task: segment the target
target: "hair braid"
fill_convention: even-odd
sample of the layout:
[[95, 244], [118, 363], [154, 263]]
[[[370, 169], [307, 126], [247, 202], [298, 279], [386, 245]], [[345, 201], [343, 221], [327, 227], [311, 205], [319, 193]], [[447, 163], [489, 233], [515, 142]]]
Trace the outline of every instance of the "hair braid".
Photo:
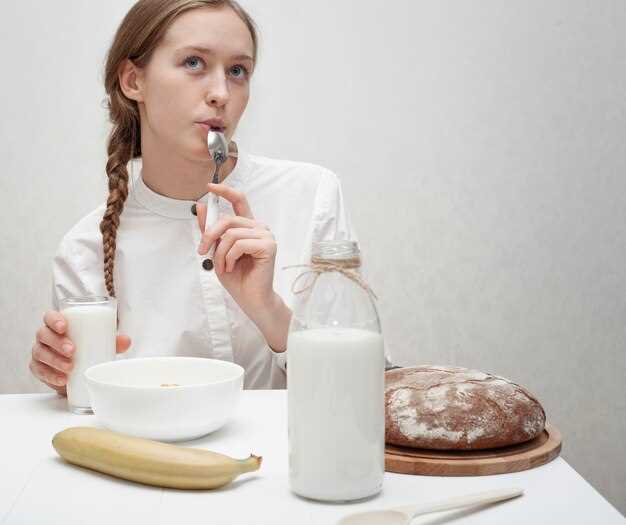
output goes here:
[[100, 226], [103, 240], [104, 262], [104, 274], [106, 287], [109, 295], [115, 297], [114, 279], [113, 277], [116, 247], [117, 230], [120, 222], [120, 215], [123, 209], [125, 201], [128, 195], [128, 177], [127, 163], [133, 158], [132, 142], [124, 140], [125, 130], [117, 126], [111, 133], [108, 146], [108, 159], [106, 167], [108, 182], [109, 195], [107, 199], [107, 205]]

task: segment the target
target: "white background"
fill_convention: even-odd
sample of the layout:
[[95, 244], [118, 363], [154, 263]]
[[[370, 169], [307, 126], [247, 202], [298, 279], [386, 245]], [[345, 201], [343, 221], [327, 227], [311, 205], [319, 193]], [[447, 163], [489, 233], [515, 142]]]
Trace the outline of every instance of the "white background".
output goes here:
[[[318, 1], [241, 0], [261, 28], [260, 58], [249, 106], [235, 139], [251, 153], [318, 163], [335, 171], [341, 178], [376, 294], [392, 359], [401, 364], [431, 363], [467, 366], [502, 375], [528, 387], [543, 403], [550, 419], [564, 434], [563, 456], [611, 502], [626, 513], [625, 406], [623, 381], [626, 376], [626, 181], [626, 4], [623, 0], [479, 1]], [[61, 237], [77, 220], [106, 199], [104, 166], [107, 124], [102, 83], [104, 59], [115, 30], [132, 1], [55, 1], [4, 2], [0, 22], [0, 155], [0, 227], [2, 254], [0, 261], [0, 327], [3, 337], [0, 393], [50, 391], [32, 380], [27, 367], [34, 334], [50, 302], [50, 260]]]

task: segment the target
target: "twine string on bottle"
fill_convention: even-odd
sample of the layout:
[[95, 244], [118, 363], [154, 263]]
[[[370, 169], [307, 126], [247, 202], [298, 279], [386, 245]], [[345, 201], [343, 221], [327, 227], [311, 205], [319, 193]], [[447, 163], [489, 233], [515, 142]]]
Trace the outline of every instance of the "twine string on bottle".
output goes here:
[[[321, 274], [326, 272], [337, 271], [353, 281], [361, 287], [376, 300], [378, 298], [366, 281], [353, 269], [360, 267], [361, 263], [359, 257], [337, 260], [330, 260], [313, 256], [311, 259], [311, 264], [291, 265], [282, 267], [282, 269], [297, 268], [308, 268], [308, 271], [304, 271], [297, 276], [293, 282], [291, 289], [294, 294], [300, 294], [312, 288]], [[297, 283], [303, 278], [307, 278], [310, 282], [312, 276], [312, 282], [304, 285], [299, 289], [297, 289]]]

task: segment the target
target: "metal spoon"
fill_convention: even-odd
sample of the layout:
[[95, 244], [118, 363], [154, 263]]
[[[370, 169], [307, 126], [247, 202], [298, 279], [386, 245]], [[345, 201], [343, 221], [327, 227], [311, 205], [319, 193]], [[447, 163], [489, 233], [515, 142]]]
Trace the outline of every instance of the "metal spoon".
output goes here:
[[433, 512], [438, 512], [455, 509], [472, 505], [482, 505], [505, 500], [520, 496], [524, 493], [523, 489], [517, 488], [508, 488], [482, 492], [465, 496], [449, 498], [441, 501], [419, 505], [396, 507], [385, 510], [356, 513], [345, 516], [336, 525], [408, 525], [415, 517]]
[[[211, 181], [215, 184], [219, 183], [219, 170], [221, 166], [226, 160], [228, 156], [228, 142], [223, 133], [217, 131], [209, 130], [207, 137], [207, 144], [209, 152], [215, 163], [215, 170]], [[205, 232], [217, 222], [219, 215], [219, 197], [215, 194], [210, 194], [207, 203], [207, 212], [205, 224]], [[207, 255], [208, 259], [213, 259], [215, 248], [215, 242], [209, 248]]]

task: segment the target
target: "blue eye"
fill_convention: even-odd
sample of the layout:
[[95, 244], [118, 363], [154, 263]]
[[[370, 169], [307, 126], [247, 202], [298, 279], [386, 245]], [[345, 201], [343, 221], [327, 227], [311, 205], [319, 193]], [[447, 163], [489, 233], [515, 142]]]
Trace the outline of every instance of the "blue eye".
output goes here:
[[[196, 56], [190, 56], [185, 59], [184, 64], [186, 65], [192, 62], [203, 62], [203, 61], [200, 57]], [[197, 70], [199, 68], [194, 67], [190, 68], [193, 70]]]
[[242, 71], [242, 75], [235, 75], [236, 78], [245, 78], [249, 76], [249, 72], [247, 68], [241, 65], [236, 65], [231, 68], [231, 71], [238, 69]]

